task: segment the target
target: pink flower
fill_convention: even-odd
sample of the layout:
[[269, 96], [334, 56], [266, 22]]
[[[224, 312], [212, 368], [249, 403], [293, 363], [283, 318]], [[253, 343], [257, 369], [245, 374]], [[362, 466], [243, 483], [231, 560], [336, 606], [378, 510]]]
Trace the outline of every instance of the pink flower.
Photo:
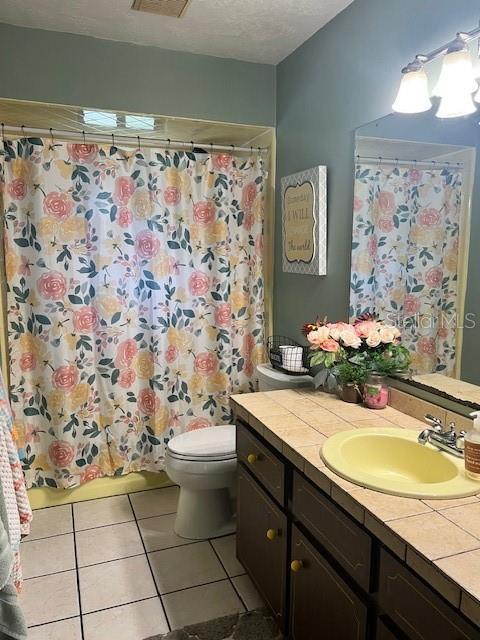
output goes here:
[[145, 259], [150, 259], [155, 256], [158, 252], [160, 248], [160, 243], [158, 239], [151, 230], [143, 230], [136, 236], [135, 245], [138, 254]]
[[137, 342], [131, 338], [123, 341], [118, 345], [114, 363], [117, 368], [126, 368], [130, 366], [138, 350], [137, 346]]
[[254, 224], [255, 218], [254, 220], [254, 216], [251, 212], [246, 214], [243, 221], [243, 225], [246, 230], [249, 231], [251, 230]]
[[159, 402], [155, 395], [154, 391], [148, 388], [149, 389], [143, 389], [139, 392], [137, 400], [138, 407], [140, 411], [144, 414], [148, 416], [152, 416], [155, 412], [159, 404]]
[[256, 237], [255, 242], [255, 250], [256, 254], [260, 257], [263, 255], [264, 245], [264, 241], [263, 234], [261, 234]]
[[340, 333], [340, 339], [342, 343], [345, 347], [354, 348], [356, 349], [360, 347], [362, 343], [361, 340], [352, 327], [351, 329], [345, 330]]
[[169, 186], [164, 190], [163, 195], [166, 205], [178, 205], [181, 200], [181, 191], [177, 187], [173, 186]]
[[21, 178], [16, 178], [8, 184], [7, 189], [8, 194], [14, 199], [20, 200], [24, 199], [27, 193], [27, 187], [25, 181]]
[[354, 327], [355, 331], [360, 338], [367, 338], [372, 332], [377, 331], [379, 327], [378, 323], [372, 320], [364, 320], [366, 321], [361, 321], [355, 324]]
[[19, 365], [22, 371], [26, 372], [35, 369], [37, 363], [36, 358], [33, 352], [26, 352], [20, 357]]
[[409, 172], [409, 178], [410, 182], [414, 184], [420, 182], [422, 178], [422, 172], [416, 169], [411, 169]]
[[123, 388], [130, 388], [134, 383], [136, 379], [136, 375], [132, 368], [127, 368], [120, 372], [118, 379], [118, 384]]
[[381, 217], [378, 222], [378, 226], [381, 231], [385, 233], [389, 233], [394, 229], [394, 225], [392, 219], [387, 217]]
[[376, 235], [371, 235], [367, 243], [367, 248], [368, 252], [372, 257], [376, 256], [378, 248], [378, 239]]
[[210, 286], [210, 280], [207, 275], [200, 271], [195, 271], [191, 273], [188, 279], [188, 284], [190, 293], [194, 296], [204, 296], [208, 293]]
[[325, 326], [321, 326], [307, 334], [307, 339], [313, 347], [320, 348], [324, 342], [328, 339], [330, 335], [330, 331], [329, 327]]
[[372, 331], [369, 335], [366, 340], [366, 344], [370, 347], [374, 348], [378, 346], [380, 344], [381, 340], [380, 332], [378, 331]]
[[228, 327], [231, 323], [232, 318], [232, 314], [231, 305], [225, 302], [217, 306], [214, 314], [215, 324], [221, 327]]
[[104, 475], [102, 470], [100, 466], [95, 464], [90, 464], [92, 465], [87, 466], [85, 470], [81, 473], [80, 480], [80, 484], [84, 484], [89, 481], [102, 477]]
[[128, 228], [133, 220], [133, 216], [131, 211], [125, 206], [123, 206], [118, 209], [117, 220], [118, 224], [123, 228]]
[[167, 349], [165, 354], [165, 358], [167, 362], [167, 363], [171, 364], [177, 359], [178, 355], [178, 349], [175, 345], [170, 345]]
[[76, 385], [78, 381], [78, 368], [74, 365], [65, 365], [59, 367], [55, 369], [52, 375], [52, 385], [56, 388], [67, 392], [72, 390]]
[[133, 179], [129, 176], [118, 176], [115, 181], [115, 187], [113, 197], [113, 199], [117, 205], [126, 205], [135, 191], [135, 184]]
[[73, 461], [75, 452], [73, 447], [69, 443], [65, 441], [58, 440], [51, 443], [48, 449], [48, 453], [50, 458], [55, 466], [62, 468], [66, 467]]
[[404, 302], [403, 308], [405, 313], [412, 315], [420, 311], [421, 306], [421, 300], [417, 297], [408, 293], [405, 297]]
[[380, 191], [378, 198], [379, 207], [382, 214], [387, 215], [391, 215], [395, 210], [395, 198], [393, 193], [386, 191]]
[[432, 355], [436, 353], [436, 347], [435, 340], [432, 338], [422, 337], [418, 342], [417, 346], [420, 352], [427, 355]]
[[212, 426], [210, 422], [206, 419], [200, 417], [190, 421], [187, 426], [187, 431], [191, 431], [206, 428]]
[[360, 210], [363, 206], [363, 201], [360, 197], [356, 196], [354, 196], [353, 205], [353, 210], [356, 212]]
[[221, 172], [225, 172], [229, 170], [232, 164], [232, 156], [228, 154], [216, 154], [212, 156], [212, 163], [215, 170]]
[[65, 193], [55, 192], [50, 192], [45, 198], [43, 202], [43, 208], [46, 215], [50, 215], [61, 221], [66, 219], [72, 214], [73, 206], [73, 202], [69, 195]]
[[75, 163], [88, 163], [93, 161], [96, 157], [98, 152], [98, 148], [96, 144], [85, 143], [81, 144], [69, 144], [68, 147], [69, 154], [72, 159]]
[[432, 207], [433, 208], [424, 208], [421, 212], [419, 218], [420, 225], [428, 228], [438, 226], [440, 222], [440, 215], [437, 209]]
[[433, 288], [437, 288], [441, 285], [443, 277], [443, 272], [442, 268], [437, 266], [438, 267], [433, 267], [428, 270], [425, 276], [425, 281], [427, 285]]
[[242, 208], [245, 213], [250, 213], [257, 195], [257, 187], [255, 183], [251, 182], [244, 186], [242, 192]]
[[79, 332], [88, 332], [92, 331], [97, 327], [99, 319], [97, 312], [92, 306], [86, 306], [74, 312], [74, 316], [73, 321], [75, 330]]
[[247, 360], [244, 365], [243, 371], [247, 377], [251, 378], [254, 372], [254, 366], [252, 361], [251, 360]]
[[332, 352], [337, 352], [340, 348], [340, 346], [338, 342], [332, 338], [328, 338], [321, 344], [321, 348], [323, 351]]
[[214, 221], [216, 216], [215, 206], [212, 200], [206, 201], [201, 201], [193, 205], [193, 215], [194, 221], [198, 224], [202, 226], [208, 225]]
[[252, 353], [255, 346], [255, 337], [249, 333], [244, 336], [243, 340], [241, 352], [242, 356], [248, 359]]
[[345, 331], [349, 331], [354, 332], [353, 325], [343, 322], [339, 322], [335, 323], [327, 323], [326, 327], [328, 328], [329, 332], [329, 336], [336, 340], [340, 339], [339, 338], [341, 333]]
[[437, 333], [438, 337], [444, 339], [448, 337], [449, 333], [449, 331], [447, 327], [440, 327]]
[[217, 371], [218, 367], [218, 359], [216, 355], [210, 352], [203, 352], [198, 354], [195, 358], [194, 365], [195, 371], [201, 375], [208, 376], [212, 374]]
[[52, 271], [44, 274], [37, 280], [37, 288], [40, 294], [44, 299], [57, 301], [63, 299], [67, 290], [67, 284], [64, 277], [60, 272]]

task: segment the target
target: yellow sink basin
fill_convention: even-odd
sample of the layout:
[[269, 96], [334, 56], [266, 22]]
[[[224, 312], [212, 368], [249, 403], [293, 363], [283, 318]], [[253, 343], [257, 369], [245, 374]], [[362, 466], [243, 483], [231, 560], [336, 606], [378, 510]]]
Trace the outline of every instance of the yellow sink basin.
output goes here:
[[465, 477], [464, 460], [441, 451], [429, 444], [422, 445], [417, 442], [418, 431], [389, 428], [363, 428], [341, 432], [329, 437], [322, 447], [321, 456], [327, 467], [340, 476], [358, 485], [386, 493], [406, 497], [437, 499], [460, 498], [480, 493], [480, 483]]

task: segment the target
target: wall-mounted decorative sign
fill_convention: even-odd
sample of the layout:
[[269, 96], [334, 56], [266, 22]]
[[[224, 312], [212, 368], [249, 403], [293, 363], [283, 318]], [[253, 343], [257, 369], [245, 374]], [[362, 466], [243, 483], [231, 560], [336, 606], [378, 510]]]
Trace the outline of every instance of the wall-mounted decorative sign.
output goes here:
[[319, 166], [314, 168], [285, 177], [281, 179], [282, 205], [283, 254], [283, 271], [303, 274], [326, 275], [326, 166]]

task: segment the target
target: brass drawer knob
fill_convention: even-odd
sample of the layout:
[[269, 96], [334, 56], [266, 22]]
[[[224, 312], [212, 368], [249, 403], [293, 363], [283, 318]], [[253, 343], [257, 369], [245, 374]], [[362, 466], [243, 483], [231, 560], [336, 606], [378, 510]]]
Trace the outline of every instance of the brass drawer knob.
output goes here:
[[303, 562], [300, 560], [293, 560], [291, 563], [291, 570], [294, 572], [298, 572], [303, 566]]
[[249, 464], [253, 464], [257, 462], [258, 458], [256, 454], [255, 454], [252, 453], [247, 456], [247, 460]]
[[268, 529], [266, 533], [266, 536], [268, 540], [272, 541], [276, 539], [278, 535], [278, 531], [275, 529]]

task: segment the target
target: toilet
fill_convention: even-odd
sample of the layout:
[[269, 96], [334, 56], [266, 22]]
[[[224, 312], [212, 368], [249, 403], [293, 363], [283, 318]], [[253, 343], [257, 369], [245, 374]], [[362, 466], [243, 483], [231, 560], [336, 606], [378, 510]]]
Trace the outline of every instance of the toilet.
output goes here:
[[223, 425], [195, 430], [178, 435], [168, 442], [165, 459], [167, 473], [170, 479], [180, 486], [178, 507], [174, 529], [176, 534], [184, 538], [197, 540], [226, 535], [235, 531], [235, 492], [237, 459], [236, 454], [236, 425]]

